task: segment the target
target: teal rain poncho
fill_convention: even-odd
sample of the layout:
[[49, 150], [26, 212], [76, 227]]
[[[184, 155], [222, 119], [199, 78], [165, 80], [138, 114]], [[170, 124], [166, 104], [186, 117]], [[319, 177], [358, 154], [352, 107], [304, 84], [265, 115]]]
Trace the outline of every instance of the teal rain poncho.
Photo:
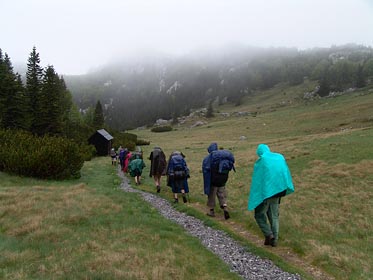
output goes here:
[[257, 150], [257, 154], [259, 158], [255, 163], [253, 172], [248, 205], [248, 210], [253, 210], [266, 199], [271, 197], [281, 192], [286, 191], [286, 195], [290, 194], [294, 192], [294, 188], [290, 171], [287, 165], [285, 158], [280, 154], [271, 152], [269, 148], [266, 144], [259, 144]]

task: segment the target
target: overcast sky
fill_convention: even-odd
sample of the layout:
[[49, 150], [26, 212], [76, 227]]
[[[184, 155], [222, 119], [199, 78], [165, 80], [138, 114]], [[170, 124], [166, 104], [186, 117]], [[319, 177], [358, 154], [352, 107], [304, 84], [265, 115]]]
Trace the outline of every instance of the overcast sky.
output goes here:
[[158, 50], [173, 54], [181, 54], [201, 47], [205, 49], [235, 43], [263, 47], [296, 47], [302, 49], [352, 43], [373, 46], [373, 0], [188, 0], [0, 0], [0, 48], [9, 55], [13, 64], [21, 62], [25, 64], [34, 45], [40, 54], [42, 66], [53, 65], [59, 74], [82, 74], [117, 57], [131, 53], [135, 50]]

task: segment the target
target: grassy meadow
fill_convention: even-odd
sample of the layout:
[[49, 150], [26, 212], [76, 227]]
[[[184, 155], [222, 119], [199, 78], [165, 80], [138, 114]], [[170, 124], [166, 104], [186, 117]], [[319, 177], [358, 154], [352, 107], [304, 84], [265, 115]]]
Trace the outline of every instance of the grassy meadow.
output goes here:
[[203, 247], [197, 239], [190, 236], [179, 226], [165, 219], [153, 208], [148, 205], [138, 194], [125, 192], [119, 188], [120, 182], [115, 167], [111, 166], [110, 158], [97, 158], [84, 164], [81, 179], [61, 182], [29, 179], [0, 173], [0, 279], [239, 279], [219, 258]]
[[[232, 151], [236, 159], [236, 173], [231, 173], [228, 183], [228, 203], [232, 219], [225, 221], [220, 209], [216, 209], [218, 214], [214, 220], [248, 242], [275, 255], [308, 272], [315, 279], [373, 279], [373, 223], [371, 218], [373, 214], [373, 145], [373, 89], [367, 89], [332, 98], [317, 99], [308, 101], [303, 100], [303, 93], [314, 89], [314, 84], [307, 83], [293, 88], [281, 85], [265, 92], [259, 92], [245, 100], [241, 106], [234, 107], [224, 105], [215, 109], [216, 117], [209, 119], [201, 119], [206, 122], [203, 126], [191, 128], [192, 123], [202, 118], [196, 117], [177, 127], [174, 131], [162, 133], [153, 133], [148, 130], [134, 130], [140, 139], [151, 140], [151, 145], [142, 147], [146, 158], [154, 146], [162, 147], [167, 156], [174, 150], [182, 151], [186, 156], [186, 160], [191, 171], [190, 186], [190, 195], [191, 203], [185, 207], [195, 209], [201, 213], [206, 211], [206, 197], [203, 192], [201, 166], [202, 160], [207, 154], [207, 146], [215, 140], [221, 146]], [[279, 248], [263, 247], [263, 238], [254, 220], [253, 213], [246, 210], [253, 166], [256, 159], [256, 148], [259, 143], [267, 143], [272, 151], [284, 154], [292, 173], [295, 187], [295, 193], [282, 199], [280, 209], [280, 233]], [[145, 180], [142, 189], [155, 192], [154, 186], [146, 168], [144, 172]], [[217, 113], [256, 112], [256, 116], [249, 115], [240, 117], [235, 116], [225, 117]], [[172, 200], [172, 195], [170, 189], [164, 187], [161, 195]], [[245, 136], [247, 140], [240, 140], [240, 136]], [[145, 160], [146, 164], [150, 165], [149, 160]]]
[[[367, 89], [334, 98], [306, 101], [302, 99], [304, 92], [313, 90], [314, 84], [307, 83], [296, 87], [281, 85], [265, 92], [259, 92], [243, 101], [243, 105], [235, 107], [226, 105], [218, 107], [214, 118], [206, 119], [195, 117], [170, 132], [153, 133], [146, 129], [130, 131], [142, 139], [151, 141], [151, 146], [142, 146], [146, 165], [143, 175], [143, 184], [137, 187], [156, 194], [152, 179], [148, 175], [150, 163], [147, 157], [154, 146], [162, 147], [167, 156], [174, 150], [182, 151], [191, 170], [189, 203], [174, 206], [201, 219], [208, 225], [225, 230], [257, 254], [271, 259], [285, 270], [301, 273], [305, 279], [373, 279], [373, 225], [370, 217], [373, 216], [373, 147], [373, 89]], [[120, 179], [108, 156], [84, 163], [81, 179], [64, 181], [43, 181], [0, 173], [0, 279], [239, 279], [220, 259], [204, 248], [196, 238], [190, 236], [179, 226], [165, 219], [136, 193], [125, 193], [119, 188]], [[267, 143], [273, 151], [282, 153], [286, 157], [293, 176], [295, 193], [281, 200], [279, 247], [263, 247], [263, 238], [251, 212], [246, 211], [253, 165], [256, 159], [256, 148], [259, 143]], [[235, 154], [237, 173], [231, 173], [228, 183], [228, 203], [232, 219], [225, 221], [221, 210], [216, 207], [217, 218], [206, 217], [206, 197], [203, 193], [201, 166], [202, 160], [207, 154], [207, 146], [214, 141]], [[163, 177], [161, 196], [172, 201], [172, 194]], [[219, 112], [256, 112], [256, 116], [251, 115], [223, 117]], [[196, 120], [206, 121], [204, 126], [189, 128]], [[247, 140], [239, 140], [244, 135]]]

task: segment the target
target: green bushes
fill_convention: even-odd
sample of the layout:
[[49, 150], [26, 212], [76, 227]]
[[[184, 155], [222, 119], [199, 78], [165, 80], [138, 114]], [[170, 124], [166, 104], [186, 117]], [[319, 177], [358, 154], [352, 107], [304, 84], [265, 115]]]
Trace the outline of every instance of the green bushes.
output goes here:
[[120, 146], [125, 147], [130, 150], [134, 150], [136, 146], [137, 140], [137, 135], [131, 133], [117, 132], [112, 132], [112, 136], [114, 137], [113, 143], [113, 147], [119, 148], [118, 147]]
[[163, 132], [172, 131], [172, 127], [170, 126], [156, 126], [158, 127], [154, 127], [150, 130], [153, 132]]
[[141, 146], [150, 145], [150, 141], [145, 140], [141, 139], [138, 139], [136, 143], [137, 146]]
[[71, 141], [65, 138], [48, 136], [38, 137], [34, 136], [30, 133], [22, 131], [10, 130], [0, 130], [0, 170], [3, 171], [24, 176], [51, 179], [63, 179], [73, 177], [80, 177], [80, 170], [84, 164], [83, 154], [78, 145]]

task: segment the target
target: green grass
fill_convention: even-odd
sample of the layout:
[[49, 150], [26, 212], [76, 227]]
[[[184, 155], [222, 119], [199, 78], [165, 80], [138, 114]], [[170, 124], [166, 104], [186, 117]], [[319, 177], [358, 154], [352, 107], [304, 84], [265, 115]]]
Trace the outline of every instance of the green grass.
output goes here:
[[[171, 132], [154, 134], [147, 130], [134, 131], [140, 138], [151, 141], [151, 145], [143, 147], [146, 157], [154, 146], [161, 146], [167, 155], [176, 150], [182, 151], [186, 156], [186, 160], [191, 171], [190, 186], [191, 207], [204, 214], [206, 198], [203, 194], [201, 163], [209, 144], [214, 141], [233, 152], [236, 159], [236, 173], [231, 173], [228, 183], [228, 202], [232, 218], [227, 222], [219, 217], [215, 220], [223, 226], [231, 230], [248, 242], [252, 242], [262, 249], [283, 258], [298, 267], [312, 273], [310, 266], [316, 267], [319, 271], [337, 279], [373, 279], [373, 244], [372, 240], [373, 224], [370, 217], [373, 216], [372, 189], [373, 177], [372, 173], [373, 167], [373, 91], [368, 89], [354, 92], [344, 96], [306, 101], [302, 100], [303, 93], [314, 89], [312, 82], [292, 88], [281, 85], [266, 92], [259, 92], [247, 98], [242, 106], [236, 107], [225, 105], [219, 108], [219, 112], [229, 112], [258, 111], [257, 117], [227, 117], [217, 116], [211, 119], [206, 119], [207, 125], [190, 129], [193, 120]], [[272, 151], [283, 153], [287, 159], [295, 182], [295, 193], [283, 199], [281, 204], [280, 229], [280, 248], [266, 248], [262, 246], [262, 236], [253, 217], [253, 213], [246, 210], [253, 165], [256, 159], [256, 148], [259, 143], [268, 143]], [[154, 192], [152, 182], [147, 179], [143, 189]], [[171, 199], [172, 194], [167, 188], [163, 195]], [[246, 136], [246, 141], [239, 140], [241, 136]], [[288, 258], [289, 253], [297, 258]], [[323, 278], [314, 274], [315, 279]]]
[[0, 278], [5, 279], [219, 279], [239, 279], [221, 260], [202, 246], [198, 240], [185, 233], [181, 227], [161, 217], [157, 210], [151, 207], [137, 194], [124, 192], [118, 188], [120, 182], [114, 169], [106, 158], [101, 158], [85, 163], [81, 179], [61, 182], [51, 181], [42, 181], [12, 176], [0, 173], [0, 251]]

